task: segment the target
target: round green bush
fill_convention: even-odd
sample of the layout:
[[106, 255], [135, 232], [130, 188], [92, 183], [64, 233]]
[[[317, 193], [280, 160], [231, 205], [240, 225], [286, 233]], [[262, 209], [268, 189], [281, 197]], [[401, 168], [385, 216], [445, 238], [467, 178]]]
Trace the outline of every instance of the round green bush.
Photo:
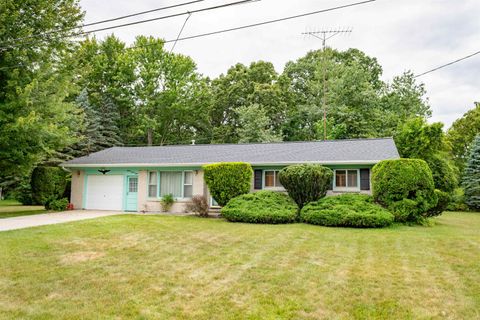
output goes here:
[[221, 209], [221, 213], [223, 217], [232, 222], [258, 223], [261, 224], [273, 224], [292, 223], [296, 221], [297, 206], [295, 204], [287, 195], [279, 192], [269, 191], [261, 191], [253, 193], [242, 195], [230, 200], [226, 206]]
[[428, 165], [424, 160], [416, 159], [397, 159], [395, 160], [384, 160], [375, 165], [372, 170], [372, 190], [375, 201], [390, 209], [394, 213], [396, 221], [403, 222], [411, 221], [414, 222], [428, 215], [428, 211], [436, 206], [438, 201], [438, 197], [435, 193], [434, 184], [432, 173]]
[[317, 164], [300, 164], [298, 165], [291, 165], [282, 169], [279, 174], [279, 178], [281, 183], [287, 191], [289, 195], [296, 203], [300, 209], [306, 204], [313, 201], [316, 201], [324, 197], [331, 183], [333, 176], [333, 171], [330, 169]]
[[65, 171], [58, 167], [37, 167], [32, 171], [31, 181], [31, 185], [32, 199], [34, 204], [44, 205], [48, 199], [54, 198], [56, 199], [61, 197], [64, 193], [67, 185], [68, 175]]
[[432, 208], [426, 213], [426, 217], [431, 217], [440, 215], [445, 211], [446, 211], [452, 199], [451, 195], [449, 193], [436, 189], [435, 190], [435, 194], [437, 198], [437, 205]]
[[232, 162], [228, 163], [217, 163], [203, 166], [204, 172], [204, 180], [208, 187], [210, 193], [220, 206], [224, 206], [232, 199], [240, 195], [250, 192], [252, 178], [253, 176], [253, 171], [251, 165], [247, 163], [237, 162]]
[[394, 220], [394, 216], [389, 211], [374, 203], [372, 196], [357, 194], [343, 194], [343, 195], [328, 197], [316, 202], [308, 203], [301, 211], [301, 219], [305, 222], [310, 224], [326, 226], [339, 227], [370, 228], [379, 228], [388, 226], [392, 224]]

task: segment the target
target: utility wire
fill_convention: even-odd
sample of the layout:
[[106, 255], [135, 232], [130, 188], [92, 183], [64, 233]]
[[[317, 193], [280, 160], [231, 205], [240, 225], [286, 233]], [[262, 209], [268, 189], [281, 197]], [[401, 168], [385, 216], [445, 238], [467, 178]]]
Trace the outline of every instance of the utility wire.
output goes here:
[[416, 75], [413, 77], [415, 78], [431, 73], [438, 70], [454, 64], [472, 57], [476, 55], [480, 54], [480, 51], [478, 51], [473, 53], [458, 59], [453, 61], [439, 66], [424, 72]]
[[[240, 26], [221, 30], [204, 33], [175, 39], [167, 40], [163, 43], [168, 43], [176, 41], [181, 41], [193, 39], [208, 36], [239, 30], [256, 27], [269, 24], [290, 20], [312, 15], [346, 8], [366, 4], [377, 0], [367, 0], [365, 1], [357, 2], [345, 5], [314, 11], [296, 15], [277, 19], [269, 20], [257, 23]], [[140, 47], [149, 46], [150, 44], [145, 45], [128, 47], [127, 49], [132, 49]]]
[[9, 41], [16, 41], [33, 38], [40, 36], [43, 36], [76, 29], [80, 29], [86, 27], [92, 26], [105, 23], [116, 21], [137, 16], [164, 10], [175, 8], [188, 5], [206, 1], [207, 0], [194, 0], [173, 5], [156, 8], [130, 14], [98, 21], [88, 23], [79, 25], [74, 27], [64, 28], [60, 28], [47, 32], [41, 33], [19, 38], [13, 39]]
[[[259, 1], [260, 0], [241, 0], [235, 2], [213, 6], [200, 9], [173, 14], [168, 15], [154, 18], [141, 20], [123, 24], [100, 28], [92, 30], [84, 31], [73, 33], [64, 37], [60, 37], [56, 39], [58, 39], [74, 37], [87, 35], [91, 33], [109, 30], [118, 28], [140, 24], [144, 23], [176, 17], [196, 13], [208, 11], [242, 4]], [[10, 45], [0, 47], [0, 49], [5, 49], [14, 48], [19, 46], [23, 44], [21, 42], [20, 44]], [[50, 34], [39, 34], [39, 36], [47, 36]], [[24, 43], [23, 45], [33, 43], [32, 42], [28, 43]]]
[[[266, 21], [247, 25], [215, 31], [174, 39], [164, 41], [164, 43], [169, 43], [179, 41], [183, 41], [203, 37], [244, 29], [275, 23], [283, 21], [290, 20], [298, 18], [317, 14], [332, 11], [355, 6], [366, 4], [371, 2], [375, 2], [377, 0], [366, 0], [368, 1], [363, 1], [335, 7], [309, 12], [292, 16], [276, 19]], [[151, 46], [155, 44], [145, 44], [143, 45], [129, 47], [125, 49], [133, 49]]]
[[171, 47], [170, 53], [172, 53], [178, 41], [178, 40], [182, 33], [184, 29], [186, 24], [191, 16], [191, 14], [189, 14], [185, 20], [177, 36], [176, 40], [173, 44], [172, 49]]

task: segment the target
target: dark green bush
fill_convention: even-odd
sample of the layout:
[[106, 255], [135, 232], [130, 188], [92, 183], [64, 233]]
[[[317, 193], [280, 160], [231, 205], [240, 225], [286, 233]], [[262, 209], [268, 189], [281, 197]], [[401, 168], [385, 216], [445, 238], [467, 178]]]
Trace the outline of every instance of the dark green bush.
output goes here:
[[429, 210], [427, 212], [425, 216], [427, 217], [431, 217], [440, 215], [445, 211], [446, 211], [449, 204], [451, 200], [451, 197], [449, 193], [436, 189], [435, 188], [435, 192], [437, 199], [437, 205]]
[[394, 220], [394, 216], [389, 211], [374, 203], [372, 196], [357, 194], [343, 194], [343, 195], [328, 197], [316, 202], [308, 203], [301, 211], [301, 217], [304, 222], [311, 224], [326, 226], [336, 226], [362, 228], [378, 228], [387, 226], [392, 224]]
[[372, 170], [372, 190], [375, 201], [390, 209], [394, 213], [396, 221], [403, 222], [409, 221], [414, 222], [428, 215], [428, 211], [437, 205], [438, 198], [434, 191], [434, 183], [431, 171], [427, 164], [424, 160], [416, 159], [398, 159], [394, 160], [384, 160], [375, 165]]
[[289, 195], [296, 203], [300, 209], [309, 202], [316, 201], [324, 197], [331, 183], [333, 177], [333, 173], [331, 169], [315, 164], [301, 164], [299, 165], [294, 165], [288, 166], [282, 169], [279, 174], [279, 178], [281, 183], [287, 191]]
[[455, 169], [448, 159], [440, 155], [435, 155], [430, 159], [426, 160], [432, 172], [434, 183], [435, 188], [445, 192], [452, 193], [458, 185], [457, 173]]
[[207, 165], [203, 166], [204, 172], [204, 179], [209, 189], [210, 193], [220, 206], [224, 206], [232, 199], [240, 195], [248, 193], [251, 187], [253, 172], [251, 165], [247, 163], [237, 162], [233, 162], [229, 163], [220, 163]]
[[68, 175], [65, 171], [58, 167], [38, 167], [33, 170], [31, 178], [31, 183], [32, 199], [34, 204], [44, 205], [47, 200], [51, 198], [55, 198], [57, 199], [63, 196], [66, 188], [68, 179]]
[[14, 199], [18, 201], [24, 205], [31, 205], [33, 204], [32, 193], [30, 182], [29, 180], [25, 179], [20, 182], [17, 186], [8, 192], [7, 197], [7, 198], [12, 199]]
[[230, 200], [226, 206], [221, 209], [221, 215], [229, 221], [235, 222], [258, 223], [272, 224], [291, 223], [296, 222], [297, 207], [293, 201], [285, 194], [279, 192], [269, 191], [260, 191], [254, 193], [242, 195]]
[[69, 203], [68, 199], [66, 198], [61, 198], [63, 199], [47, 200], [45, 207], [47, 210], [60, 211], [64, 211], [66, 210]]

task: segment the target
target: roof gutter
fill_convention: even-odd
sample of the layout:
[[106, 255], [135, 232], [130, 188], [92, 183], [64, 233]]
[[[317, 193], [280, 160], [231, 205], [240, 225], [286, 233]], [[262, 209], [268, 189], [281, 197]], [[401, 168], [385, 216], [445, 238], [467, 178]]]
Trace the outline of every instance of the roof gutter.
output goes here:
[[[193, 166], [202, 166], [208, 164], [217, 163], [219, 162], [212, 162], [210, 163], [97, 163], [81, 164], [65, 163], [60, 165], [61, 167], [68, 168], [85, 168], [108, 167], [118, 168], [133, 167], [170, 167]], [[306, 163], [328, 165], [343, 165], [347, 164], [356, 165], [368, 165], [375, 164], [383, 160], [363, 160], [341, 161], [300, 161], [278, 162], [259, 162], [251, 163], [252, 166], [276, 166], [298, 164], [302, 164]]]

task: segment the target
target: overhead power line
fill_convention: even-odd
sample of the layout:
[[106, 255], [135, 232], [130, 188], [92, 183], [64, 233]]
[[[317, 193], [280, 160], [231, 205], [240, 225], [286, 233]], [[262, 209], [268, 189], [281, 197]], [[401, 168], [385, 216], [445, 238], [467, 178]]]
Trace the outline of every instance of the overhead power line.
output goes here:
[[[87, 35], [92, 33], [125, 27], [155, 21], [167, 19], [195, 13], [203, 12], [218, 9], [224, 8], [232, 6], [244, 4], [260, 1], [261, 0], [242, 0], [234, 2], [209, 7], [173, 14], [153, 18], [140, 20], [128, 23], [121, 24], [107, 27], [100, 28], [92, 30], [78, 32], [62, 37], [56, 39], [62, 39]], [[14, 48], [23, 45], [27, 44], [32, 44], [35, 42], [30, 42], [26, 43], [21, 43], [0, 47], [0, 49], [5, 49]], [[49, 36], [49, 33], [41, 33], [34, 38], [40, 37]]]
[[[175, 39], [166, 40], [164, 43], [168, 43], [193, 39], [224, 33], [265, 25], [290, 20], [322, 13], [326, 12], [333, 11], [365, 4], [377, 1], [375, 0], [365, 0], [367, 1], [362, 1], [335, 7], [319, 10], [309, 12], [292, 16], [270, 20], [231, 28], [220, 30], [188, 36]], [[129, 47], [125, 49], [132, 49], [151, 46], [154, 44], [145, 44], [145, 45]], [[5, 67], [3, 68], [14, 68], [15, 66]]]
[[173, 5], [165, 6], [138, 12], [126, 15], [88, 23], [72, 27], [66, 28], [59, 28], [48, 32], [30, 35], [30, 36], [23, 37], [10, 40], [11, 41], [16, 41], [34, 38], [39, 36], [43, 36], [47, 35], [54, 34], [61, 32], [73, 30], [105, 23], [112, 22], [129, 18], [150, 13], [171, 9], [192, 4], [203, 2], [208, 0], [194, 0]]
[[480, 51], [478, 51], [473, 53], [445, 64], [439, 66], [424, 72], [416, 75], [413, 77], [415, 78], [431, 73], [438, 70], [454, 64], [462, 61], [472, 57], [476, 55], [480, 54]]
[[[367, 0], [365, 1], [357, 2], [340, 6], [333, 7], [325, 9], [300, 14], [287, 17], [264, 21], [262, 22], [245, 25], [226, 29], [204, 33], [199, 34], [180, 38], [176, 39], [166, 40], [165, 43], [188, 40], [197, 38], [219, 34], [234, 31], [250, 28], [266, 25], [299, 18], [318, 14], [337, 10], [361, 5], [377, 1], [375, 0]], [[128, 48], [136, 48], [136, 46]]]

